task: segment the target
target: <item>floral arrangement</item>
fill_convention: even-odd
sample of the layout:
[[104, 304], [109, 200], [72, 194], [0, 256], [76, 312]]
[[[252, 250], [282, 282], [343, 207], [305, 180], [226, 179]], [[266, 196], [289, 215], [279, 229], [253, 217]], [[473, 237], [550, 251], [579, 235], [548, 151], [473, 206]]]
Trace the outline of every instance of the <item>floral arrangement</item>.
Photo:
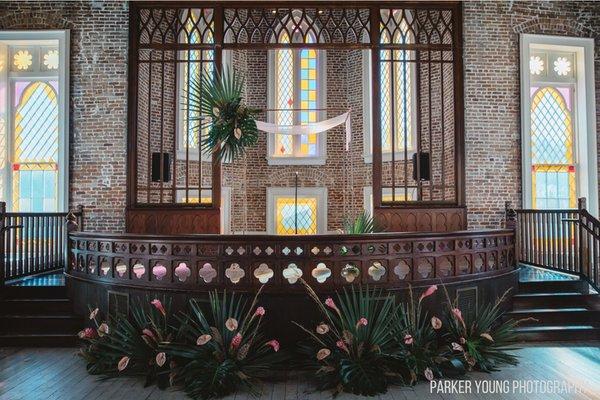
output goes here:
[[107, 322], [98, 322], [98, 308], [93, 309], [88, 316], [95, 326], [86, 328], [79, 333], [79, 338], [83, 340], [84, 344], [80, 351], [80, 355], [86, 360], [88, 373], [102, 375], [107, 378], [123, 375], [138, 375], [146, 377], [146, 385], [156, 381], [160, 387], [168, 386], [168, 376], [169, 366], [167, 362], [168, 356], [161, 348], [161, 343], [168, 342], [173, 338], [175, 331], [168, 323], [170, 303], [157, 299], [149, 300], [132, 307], [132, 316], [131, 320], [125, 315], [119, 314]]
[[[379, 289], [356, 286], [346, 288], [335, 296], [321, 300], [311, 287], [301, 279], [320, 316], [320, 320], [309, 328], [293, 322], [305, 332], [306, 338], [298, 344], [295, 366], [309, 372], [318, 390], [331, 390], [336, 395], [343, 392], [369, 396], [385, 393], [390, 385], [412, 385], [421, 380], [458, 377], [472, 370], [491, 372], [505, 364], [516, 365], [519, 360], [511, 353], [515, 339], [513, 329], [520, 321], [502, 321], [501, 303], [506, 299], [506, 293], [495, 302], [486, 306], [475, 315], [464, 315], [446, 291], [447, 303], [440, 315], [428, 315], [423, 306], [439, 288], [431, 285], [415, 299], [411, 288], [408, 303], [397, 303], [394, 296]], [[120, 376], [145, 376], [146, 384], [157, 383], [161, 388], [171, 385], [180, 387], [193, 399], [208, 399], [219, 398], [243, 389], [259, 395], [262, 380], [283, 368], [287, 358], [276, 339], [267, 337], [262, 323], [268, 311], [257, 303], [262, 287], [251, 301], [234, 293], [210, 292], [208, 305], [192, 299], [189, 304], [190, 311], [170, 318], [170, 302], [163, 299], [148, 299], [132, 307], [131, 318], [119, 314], [107, 322], [100, 319], [98, 308], [91, 310], [89, 318], [94, 324], [78, 333], [83, 342], [80, 354], [87, 362], [87, 372], [108, 378]]]
[[201, 147], [204, 152], [216, 151], [218, 160], [232, 161], [244, 154], [246, 147], [256, 144], [258, 140], [258, 132], [255, 118], [259, 110], [248, 108], [242, 101], [242, 94], [245, 81], [237, 75], [230, 69], [226, 69], [214, 79], [206, 74], [202, 74], [201, 78], [191, 77], [187, 91], [189, 101], [184, 104], [189, 112], [189, 119], [190, 129], [201, 130], [208, 127], [208, 133], [205, 138], [201, 140]]
[[175, 384], [180, 384], [189, 396], [195, 399], [209, 399], [221, 397], [243, 388], [255, 394], [259, 392], [260, 379], [270, 375], [277, 365], [285, 359], [280, 353], [280, 344], [276, 339], [266, 338], [263, 332], [261, 323], [266, 314], [265, 308], [256, 305], [259, 292], [249, 304], [244, 298], [225, 293], [220, 298], [217, 292], [210, 293], [210, 312], [206, 313], [202, 310], [201, 304], [195, 300], [190, 301], [191, 313], [179, 317], [180, 326], [177, 342], [165, 346], [167, 352], [178, 360], [171, 371]]
[[456, 304], [449, 301], [443, 316], [430, 316], [423, 310], [422, 303], [439, 289], [436, 285], [430, 286], [415, 300], [411, 288], [409, 302], [396, 304], [392, 295], [384, 295], [381, 290], [353, 287], [338, 294], [335, 302], [330, 296], [323, 303], [309, 285], [304, 283], [323, 319], [313, 330], [297, 324], [307, 335], [306, 341], [300, 345], [300, 351], [307, 362], [300, 364], [311, 371], [317, 390], [333, 390], [334, 395], [344, 392], [370, 396], [386, 392], [389, 385], [396, 384], [414, 385], [419, 379], [429, 380], [445, 377], [457, 377], [473, 369], [490, 371], [502, 364], [516, 365], [517, 359], [508, 352], [515, 349], [511, 346], [515, 339], [513, 328], [519, 323], [511, 321], [500, 323], [502, 313], [500, 306], [505, 296], [488, 306], [471, 319], [464, 319]]
[[468, 315], [463, 317], [461, 310], [456, 307], [456, 301], [447, 303], [449, 308], [446, 316], [447, 334], [447, 339], [449, 343], [449, 349], [460, 358], [469, 370], [477, 370], [487, 372], [496, 371], [500, 365], [514, 365], [518, 364], [518, 359], [508, 351], [517, 349], [513, 347], [515, 343], [514, 329], [521, 321], [508, 320], [502, 321], [502, 310], [500, 306], [506, 298], [508, 291], [493, 303], [488, 304], [475, 315]]
[[307, 333], [308, 339], [299, 346], [302, 357], [305, 361], [299, 365], [311, 370], [318, 390], [332, 389], [335, 394], [345, 392], [370, 396], [385, 392], [390, 384], [402, 378], [399, 371], [403, 369], [398, 347], [395, 342], [393, 332], [395, 328], [397, 309], [391, 296], [382, 294], [381, 290], [355, 289], [345, 290], [337, 296], [337, 302], [330, 297], [323, 303], [312, 289], [304, 282], [306, 289], [319, 310], [323, 320], [313, 330], [296, 324]]
[[343, 224], [343, 233], [350, 234], [360, 234], [380, 232], [382, 229], [377, 223], [372, 215], [368, 211], [364, 211], [359, 214], [353, 219], [349, 218], [345, 218]]

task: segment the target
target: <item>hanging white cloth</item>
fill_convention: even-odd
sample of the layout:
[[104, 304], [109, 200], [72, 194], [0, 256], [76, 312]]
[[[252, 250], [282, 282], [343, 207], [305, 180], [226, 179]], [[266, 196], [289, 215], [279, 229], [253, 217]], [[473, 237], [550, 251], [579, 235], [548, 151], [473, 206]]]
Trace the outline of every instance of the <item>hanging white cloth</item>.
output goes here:
[[351, 125], [350, 110], [338, 116], [318, 122], [309, 123], [305, 125], [281, 125], [273, 123], [260, 121], [256, 121], [257, 128], [262, 131], [269, 133], [289, 135], [304, 135], [320, 133], [331, 129], [337, 126], [345, 123], [346, 139], [346, 151], [348, 151], [351, 138]]

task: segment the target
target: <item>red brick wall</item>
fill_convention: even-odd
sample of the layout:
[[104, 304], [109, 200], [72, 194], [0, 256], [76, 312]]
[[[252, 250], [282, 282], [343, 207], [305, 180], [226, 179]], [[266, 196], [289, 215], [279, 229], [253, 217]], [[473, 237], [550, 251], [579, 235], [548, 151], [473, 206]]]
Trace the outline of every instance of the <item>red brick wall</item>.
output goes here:
[[4, 2], [0, 3], [0, 29], [70, 29], [70, 153], [70, 202], [72, 206], [82, 204], [85, 208], [87, 229], [103, 231], [119, 231], [124, 229], [126, 158], [128, 7], [126, 2]]
[[[519, 61], [518, 34], [522, 32], [576, 36], [596, 38], [596, 54], [600, 54], [600, 3], [586, 2], [505, 2], [467, 1], [464, 6], [465, 113], [467, 197], [470, 228], [497, 227], [502, 220], [504, 200], [512, 200], [516, 206], [520, 206], [520, 158]], [[118, 231], [124, 228], [127, 89], [127, 2], [0, 2], [0, 29], [71, 29], [70, 124], [70, 201], [72, 205], [83, 204], [86, 210], [86, 225], [89, 230]], [[331, 164], [325, 168], [305, 167], [301, 169], [307, 185], [330, 185], [329, 209], [336, 216], [330, 217], [330, 230], [339, 226], [344, 208], [342, 161], [332, 159], [340, 154], [343, 132], [339, 129], [330, 134], [328, 154]], [[350, 105], [354, 108], [360, 108], [360, 89], [356, 85], [358, 52], [347, 51], [328, 75], [330, 91], [328, 106]], [[248, 158], [258, 163], [248, 165], [248, 174], [256, 176], [255, 181], [272, 185], [290, 185], [296, 167], [264, 168], [264, 158], [253, 149]], [[348, 201], [355, 210], [362, 208], [362, 187], [370, 185], [370, 165], [357, 164], [354, 173], [354, 189]], [[248, 223], [257, 229], [264, 229], [264, 189], [248, 189], [248, 209], [258, 210]], [[362, 160], [361, 113], [355, 112], [353, 116], [353, 132], [352, 159]], [[266, 84], [264, 90], [248, 93], [254, 105], [266, 97]], [[223, 183], [231, 187], [234, 173], [231, 166], [225, 166]], [[600, 62], [596, 56], [596, 95], [600, 100]], [[233, 205], [234, 221], [240, 222], [240, 209]], [[247, 64], [255, 66], [259, 60], [248, 57]], [[600, 121], [600, 106], [596, 112]]]

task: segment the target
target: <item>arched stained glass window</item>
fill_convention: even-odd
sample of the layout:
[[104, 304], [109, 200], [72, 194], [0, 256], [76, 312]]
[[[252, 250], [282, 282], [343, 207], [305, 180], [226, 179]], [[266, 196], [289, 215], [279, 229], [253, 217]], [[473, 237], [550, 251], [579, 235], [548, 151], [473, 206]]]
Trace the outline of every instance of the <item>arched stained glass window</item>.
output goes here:
[[[286, 111], [293, 109], [295, 104], [294, 97], [294, 52], [290, 49], [279, 49], [276, 55], [276, 93], [277, 105], [276, 120], [279, 125], [294, 125], [294, 116], [293, 111]], [[276, 153], [280, 155], [289, 156], [293, 155], [293, 137], [289, 135], [284, 135], [276, 134]], [[289, 43], [289, 38], [286, 32], [283, 31], [280, 39], [281, 43]]]
[[[200, 83], [203, 75], [211, 77], [214, 72], [214, 50], [193, 49], [185, 51], [181, 58], [185, 60], [182, 64], [183, 88], [188, 88], [190, 83], [194, 79]], [[207, 26], [206, 20], [213, 20], [207, 15], [201, 15], [202, 12], [207, 13], [213, 12], [210, 10], [198, 10], [192, 9], [185, 23], [186, 29], [182, 30], [180, 41], [184, 43], [199, 44], [209, 44], [214, 43], [213, 23]], [[181, 127], [182, 138], [180, 142], [180, 147], [184, 149], [189, 148], [197, 151], [199, 148], [200, 139], [198, 135], [200, 131], [203, 136], [208, 134], [208, 128], [199, 129], [197, 121], [200, 113], [196, 110], [190, 110], [189, 103], [189, 93], [186, 89], [180, 93], [183, 98], [181, 102], [184, 106], [182, 110]], [[210, 155], [203, 155], [203, 159], [210, 159]]]
[[531, 87], [532, 98], [531, 103], [531, 148], [532, 170], [532, 191], [534, 208], [551, 209], [576, 207], [576, 179], [575, 174], [572, 108], [572, 90], [568, 87], [545, 87]]
[[[380, 71], [381, 121], [382, 151], [390, 153], [394, 147], [394, 153], [413, 149], [413, 120], [412, 115], [413, 111], [411, 66], [409, 50], [397, 50], [388, 49], [379, 51], [381, 60]], [[387, 30], [383, 30], [381, 39], [382, 43], [404, 44], [414, 42], [406, 22], [402, 21], [399, 26], [401, 30], [394, 33], [392, 41]]]
[[21, 211], [40, 212], [56, 211], [57, 201], [58, 166], [58, 114], [57, 81], [44, 82], [38, 81], [30, 83], [25, 81], [17, 81], [14, 87], [15, 112], [14, 119], [13, 205], [13, 209]]

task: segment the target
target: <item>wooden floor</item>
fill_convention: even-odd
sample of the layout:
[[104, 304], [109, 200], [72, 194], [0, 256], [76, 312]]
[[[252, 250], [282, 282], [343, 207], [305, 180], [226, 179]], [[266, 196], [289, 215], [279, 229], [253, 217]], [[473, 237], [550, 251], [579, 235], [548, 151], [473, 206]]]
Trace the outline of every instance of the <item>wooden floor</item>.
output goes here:
[[[413, 388], [394, 388], [379, 399], [475, 399], [479, 400], [498, 399], [561, 399], [565, 400], [580, 399], [600, 399], [600, 343], [576, 346], [568, 345], [537, 345], [529, 346], [518, 351], [521, 361], [520, 366], [507, 368], [492, 374], [474, 373], [470, 375], [471, 394], [431, 394], [429, 384], [422, 383]], [[129, 378], [102, 381], [86, 374], [83, 360], [76, 356], [76, 349], [40, 348], [0, 348], [0, 400], [34, 400], [57, 399], [105, 400], [186, 399], [185, 393], [175, 391], [162, 391], [154, 387], [143, 388], [141, 380]], [[547, 394], [543, 393], [523, 394], [486, 394], [476, 390], [475, 383], [486, 381], [488, 385], [494, 382], [499, 386], [503, 380], [508, 380], [507, 384], [512, 386], [514, 381], [553, 381], [566, 382], [579, 388], [582, 393]], [[312, 392], [308, 383], [301, 378], [292, 375], [287, 382], [266, 385], [262, 399], [327, 399], [331, 397], [329, 393]], [[245, 392], [227, 398], [231, 400], [252, 399]], [[355, 399], [361, 397], [342, 395], [337, 399]]]

